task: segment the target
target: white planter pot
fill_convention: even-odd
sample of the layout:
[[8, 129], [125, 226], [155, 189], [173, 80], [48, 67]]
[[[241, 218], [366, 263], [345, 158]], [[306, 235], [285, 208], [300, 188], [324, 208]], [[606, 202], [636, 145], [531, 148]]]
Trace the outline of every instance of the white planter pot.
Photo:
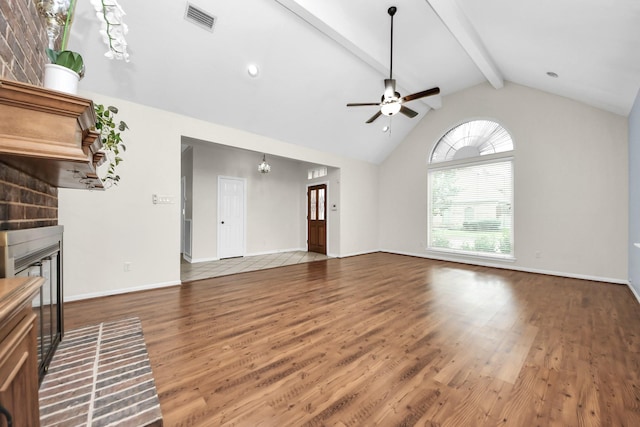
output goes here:
[[59, 91], [74, 95], [77, 94], [79, 78], [79, 74], [68, 68], [54, 64], [45, 64], [44, 83], [44, 87], [50, 89]]

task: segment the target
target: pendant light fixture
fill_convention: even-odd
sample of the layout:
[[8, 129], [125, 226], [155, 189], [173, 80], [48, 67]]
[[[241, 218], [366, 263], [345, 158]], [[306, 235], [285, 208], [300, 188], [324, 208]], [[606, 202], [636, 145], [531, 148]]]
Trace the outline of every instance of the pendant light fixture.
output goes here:
[[271, 169], [271, 167], [266, 161], [266, 156], [264, 153], [262, 161], [258, 166], [258, 171], [264, 174], [269, 173]]

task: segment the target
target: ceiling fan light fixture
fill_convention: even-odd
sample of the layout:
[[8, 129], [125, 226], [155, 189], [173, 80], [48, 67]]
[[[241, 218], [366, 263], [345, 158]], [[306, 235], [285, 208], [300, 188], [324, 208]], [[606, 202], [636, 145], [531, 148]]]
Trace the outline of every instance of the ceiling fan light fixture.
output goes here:
[[400, 102], [394, 101], [393, 102], [383, 103], [381, 106], [380, 110], [384, 115], [388, 116], [392, 116], [396, 114], [401, 110], [401, 106]]

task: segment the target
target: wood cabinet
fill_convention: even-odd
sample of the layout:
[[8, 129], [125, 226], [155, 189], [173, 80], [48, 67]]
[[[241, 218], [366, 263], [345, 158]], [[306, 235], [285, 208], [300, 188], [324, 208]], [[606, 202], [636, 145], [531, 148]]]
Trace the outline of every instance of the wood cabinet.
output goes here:
[[0, 161], [10, 165], [53, 186], [67, 188], [93, 188], [102, 189], [103, 185], [96, 173], [96, 169], [104, 160], [104, 154], [99, 151], [102, 146], [98, 133], [92, 130], [96, 122], [94, 106], [90, 100], [24, 83], [0, 79]]
[[[31, 302], [38, 293], [44, 281], [42, 277], [24, 277], [18, 278], [0, 279], [0, 405], [9, 413], [15, 427], [36, 427], [40, 425], [39, 416], [37, 358], [37, 333], [36, 316], [31, 307]], [[7, 417], [0, 414], [0, 427], [7, 426]]]

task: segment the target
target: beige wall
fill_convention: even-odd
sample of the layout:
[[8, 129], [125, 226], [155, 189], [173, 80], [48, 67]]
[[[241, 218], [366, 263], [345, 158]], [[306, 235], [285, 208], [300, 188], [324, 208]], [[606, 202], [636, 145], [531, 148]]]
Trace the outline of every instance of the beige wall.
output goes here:
[[[181, 141], [183, 136], [261, 152], [311, 163], [322, 164], [341, 169], [332, 192], [338, 196], [337, 210], [331, 214], [339, 216], [339, 234], [330, 236], [333, 254], [339, 256], [375, 251], [378, 247], [377, 226], [377, 166], [290, 144], [245, 132], [193, 119], [176, 114], [93, 93], [80, 94], [99, 103], [120, 107], [118, 118], [126, 121], [130, 129], [123, 136], [128, 148], [118, 173], [122, 178], [120, 185], [103, 192], [70, 190], [60, 190], [59, 215], [60, 221], [65, 227], [65, 299], [70, 300], [171, 285], [180, 283], [180, 219]], [[175, 205], [152, 205], [152, 194], [170, 195], [175, 197]], [[124, 272], [124, 262], [131, 262], [131, 271]]]
[[497, 120], [511, 133], [515, 144], [515, 262], [504, 262], [462, 257], [445, 257], [454, 260], [572, 276], [625, 282], [627, 277], [627, 212], [628, 208], [627, 119], [574, 101], [518, 85], [507, 83], [503, 89], [495, 90], [486, 84], [443, 98], [443, 108], [429, 112], [409, 136], [380, 167], [380, 249], [429, 257], [437, 257], [426, 249], [427, 219], [427, 160], [435, 143], [447, 130], [464, 121], [476, 118], [487, 118]]
[[328, 192], [327, 209], [327, 250], [329, 255], [335, 256], [339, 253], [340, 231], [340, 218], [338, 214], [340, 169], [329, 167], [327, 176], [311, 180], [307, 178], [307, 171], [316, 165], [291, 159], [273, 156], [267, 153], [267, 161], [273, 167], [269, 174], [260, 174], [257, 169], [263, 153], [202, 141], [195, 141], [183, 137], [183, 143], [191, 144], [191, 148], [183, 153], [183, 169], [185, 164], [185, 157], [193, 158], [196, 167], [187, 168], [187, 174], [192, 176], [195, 190], [187, 206], [194, 225], [192, 262], [200, 262], [218, 259], [217, 248], [217, 225], [218, 221], [217, 192], [217, 181], [219, 176], [245, 178], [247, 206], [246, 231], [246, 256], [296, 250], [307, 250], [306, 197], [307, 186], [322, 183], [327, 185]]
[[[615, 281], [626, 281], [628, 213], [627, 119], [560, 97], [508, 83], [501, 91], [482, 85], [445, 98], [442, 109], [430, 112], [407, 139], [379, 166], [344, 158], [97, 94], [83, 94], [97, 102], [118, 105], [120, 116], [132, 129], [125, 134], [128, 149], [120, 169], [121, 185], [103, 192], [60, 190], [59, 221], [65, 226], [65, 297], [69, 300], [163, 286], [179, 283], [180, 217], [179, 209], [181, 140], [184, 136], [336, 168], [330, 181], [330, 194], [337, 196], [336, 209], [329, 216], [338, 218], [339, 227], [332, 227], [330, 236], [333, 255], [347, 256], [379, 249], [431, 257], [426, 248], [426, 162], [433, 145], [445, 131], [464, 120], [481, 117], [498, 120], [512, 133], [515, 143], [515, 262], [490, 264], [512, 268]], [[153, 193], [176, 196], [174, 205], [153, 205], [150, 200]], [[132, 262], [132, 271], [124, 272], [124, 262]], [[482, 260], [459, 258], [459, 261], [486, 262]]]
[[304, 206], [306, 174], [302, 164], [298, 161], [271, 156], [267, 159], [272, 168], [269, 174], [262, 174], [256, 169], [262, 158], [262, 153], [222, 146], [201, 141], [192, 145], [194, 162], [193, 175], [194, 186], [193, 199], [193, 223], [194, 227], [192, 261], [197, 262], [218, 259], [217, 244], [218, 204], [217, 206], [218, 177], [223, 176], [245, 179], [246, 213], [246, 255], [250, 255], [306, 249], [305, 238]]

